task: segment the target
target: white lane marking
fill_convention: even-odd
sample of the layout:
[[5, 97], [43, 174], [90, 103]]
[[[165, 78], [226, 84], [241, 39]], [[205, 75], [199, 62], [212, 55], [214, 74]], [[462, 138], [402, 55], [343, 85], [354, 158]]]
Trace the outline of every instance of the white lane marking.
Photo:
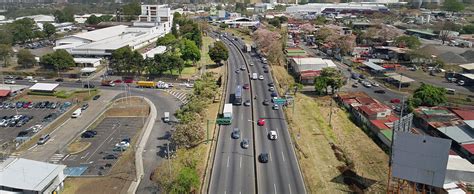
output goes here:
[[91, 152], [87, 152], [86, 155], [82, 156], [81, 159], [86, 158], [90, 153]]
[[273, 154], [269, 153], [269, 158], [271, 162], [272, 160], [272, 155]]
[[227, 169], [229, 167], [230, 157], [231, 156], [228, 156], [227, 165]]
[[240, 169], [242, 166], [242, 155], [240, 158]]
[[67, 155], [63, 158], [63, 162], [64, 161], [71, 155], [69, 154]]
[[226, 190], [225, 189], [224, 194], [226, 194]]
[[277, 194], [277, 191], [275, 183], [274, 186], [274, 193]]
[[283, 151], [282, 153], [281, 151], [283, 160], [285, 163], [285, 159]]
[[292, 194], [291, 187], [290, 183], [289, 185], [288, 183], [289, 187], [289, 194]]
[[114, 138], [113, 137], [109, 139], [108, 143], [110, 143]]
[[37, 144], [34, 145], [27, 150], [31, 150], [37, 147], [39, 145]]

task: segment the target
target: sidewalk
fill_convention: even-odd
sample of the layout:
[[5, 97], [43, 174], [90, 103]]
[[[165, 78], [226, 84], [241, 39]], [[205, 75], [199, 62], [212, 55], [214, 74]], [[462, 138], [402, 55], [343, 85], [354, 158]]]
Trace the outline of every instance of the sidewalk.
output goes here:
[[88, 102], [90, 107], [82, 113], [81, 117], [74, 119], [69, 119], [59, 127], [57, 128], [50, 134], [51, 138], [46, 144], [38, 146], [34, 146], [22, 154], [21, 157], [34, 160], [41, 161], [48, 161], [53, 155], [61, 150], [82, 131], [98, 117], [106, 107], [105, 105], [113, 99], [117, 95], [121, 92], [119, 91], [102, 90], [100, 94], [101, 96], [98, 100], [94, 101], [94, 100]]

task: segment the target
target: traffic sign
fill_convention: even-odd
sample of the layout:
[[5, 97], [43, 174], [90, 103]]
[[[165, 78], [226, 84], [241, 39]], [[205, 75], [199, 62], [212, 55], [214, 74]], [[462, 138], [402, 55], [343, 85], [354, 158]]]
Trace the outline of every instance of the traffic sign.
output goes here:
[[222, 125], [230, 125], [231, 123], [231, 119], [229, 118], [217, 118], [216, 121], [217, 124]]
[[286, 104], [286, 99], [278, 98], [273, 100], [275, 104], [277, 104], [281, 105]]

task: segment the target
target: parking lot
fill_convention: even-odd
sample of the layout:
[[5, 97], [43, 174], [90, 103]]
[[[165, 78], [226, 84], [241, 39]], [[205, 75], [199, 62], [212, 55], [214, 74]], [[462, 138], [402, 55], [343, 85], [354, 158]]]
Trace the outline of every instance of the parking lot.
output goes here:
[[0, 150], [4, 151], [6, 149], [28, 140], [32, 136], [58, 117], [70, 107], [70, 102], [50, 101], [39, 101], [37, 102], [6, 102], [0, 103], [0, 143], [1, 147]]
[[[134, 142], [130, 142], [129, 146], [122, 140], [133, 139], [136, 133], [143, 125], [143, 118], [137, 117], [107, 117], [98, 124], [99, 125], [90, 131], [96, 131], [95, 135], [86, 136], [81, 134], [78, 138], [82, 142], [90, 142], [90, 146], [85, 150], [75, 155], [66, 155], [61, 162], [69, 167], [87, 167], [81, 175], [106, 175], [117, 161], [119, 159], [122, 152], [133, 147], [130, 147], [136, 143]], [[110, 158], [104, 158], [108, 156]]]

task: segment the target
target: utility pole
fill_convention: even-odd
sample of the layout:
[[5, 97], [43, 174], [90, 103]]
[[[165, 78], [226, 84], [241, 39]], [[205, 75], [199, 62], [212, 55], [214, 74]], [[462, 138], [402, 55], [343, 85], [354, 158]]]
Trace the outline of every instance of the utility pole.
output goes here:
[[333, 101], [331, 98], [330, 105], [330, 109], [329, 120], [329, 124], [332, 128], [332, 120], [333, 106]]

